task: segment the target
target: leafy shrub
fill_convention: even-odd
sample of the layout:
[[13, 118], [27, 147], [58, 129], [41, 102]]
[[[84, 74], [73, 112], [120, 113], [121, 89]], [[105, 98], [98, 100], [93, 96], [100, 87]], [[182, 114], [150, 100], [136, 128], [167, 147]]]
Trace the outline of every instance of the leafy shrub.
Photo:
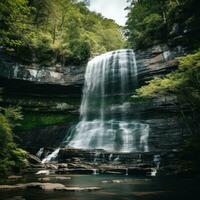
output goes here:
[[16, 122], [18, 122], [18, 120], [22, 119], [22, 116], [19, 108], [16, 108], [10, 107], [8, 108], [1, 108], [0, 111], [0, 159], [0, 176], [6, 175], [7, 174], [12, 171], [17, 172], [19, 172], [23, 165], [24, 165], [24, 161], [26, 156], [26, 152], [19, 148], [18, 149], [16, 145], [13, 141], [12, 131], [15, 126], [20, 125]]

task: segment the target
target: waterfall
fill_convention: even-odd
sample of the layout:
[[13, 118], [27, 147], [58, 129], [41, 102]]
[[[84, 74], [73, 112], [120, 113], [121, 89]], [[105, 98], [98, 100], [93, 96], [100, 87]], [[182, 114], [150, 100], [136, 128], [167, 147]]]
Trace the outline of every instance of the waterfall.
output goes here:
[[83, 96], [80, 109], [80, 121], [71, 132], [69, 137], [65, 141], [66, 145], [74, 148], [89, 149], [103, 149], [111, 152], [115, 151], [120, 152], [127, 152], [148, 151], [148, 143], [149, 125], [140, 122], [140, 121], [131, 119], [128, 113], [130, 109], [130, 104], [128, 100], [137, 84], [137, 71], [138, 71], [134, 52], [130, 49], [124, 49], [106, 53], [96, 57], [89, 62], [86, 69]]
[[48, 163], [51, 161], [52, 161], [57, 158], [58, 154], [60, 150], [60, 148], [58, 148], [55, 150], [50, 154], [42, 160], [42, 162], [43, 164]]
[[44, 150], [43, 146], [42, 148], [40, 148], [38, 152], [36, 154], [37, 157], [40, 158], [41, 158], [42, 155], [44, 151]]

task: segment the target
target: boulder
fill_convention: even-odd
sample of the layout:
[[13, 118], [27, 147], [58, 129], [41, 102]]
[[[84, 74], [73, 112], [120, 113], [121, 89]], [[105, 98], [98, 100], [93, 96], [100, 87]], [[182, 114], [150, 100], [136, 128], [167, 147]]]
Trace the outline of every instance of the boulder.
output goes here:
[[64, 163], [58, 163], [57, 165], [58, 169], [68, 168], [68, 164]]
[[21, 184], [15, 185], [0, 185], [0, 191], [5, 190], [9, 190], [26, 189], [38, 189], [46, 191], [54, 191], [52, 190], [59, 191], [75, 191], [73, 192], [80, 191], [89, 191], [98, 190], [101, 188], [97, 187], [66, 187], [65, 185], [58, 183], [37, 183], [38, 182], [34, 183]]
[[25, 185], [26, 188], [41, 189], [46, 191], [53, 190], [64, 190], [65, 188], [66, 187], [62, 184], [58, 183], [30, 183]]
[[27, 160], [28, 160], [30, 164], [42, 164], [40, 159], [37, 157], [29, 153], [27, 155]]

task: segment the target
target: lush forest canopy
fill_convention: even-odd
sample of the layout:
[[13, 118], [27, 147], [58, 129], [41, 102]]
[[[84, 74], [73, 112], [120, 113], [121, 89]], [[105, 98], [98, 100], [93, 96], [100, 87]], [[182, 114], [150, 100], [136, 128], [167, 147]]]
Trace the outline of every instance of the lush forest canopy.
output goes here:
[[162, 43], [168, 43], [172, 45], [183, 45], [189, 47], [195, 48], [199, 46], [200, 37], [199, 33], [200, 29], [200, 1], [198, 0], [131, 0], [131, 5], [128, 9], [129, 9], [128, 19], [126, 25], [127, 30], [126, 34], [128, 38], [128, 43], [129, 47], [136, 49], [141, 48], [146, 48], [155, 44]]
[[27, 63], [38, 62], [44, 63], [45, 66], [54, 62], [59, 62], [64, 65], [66, 63], [72, 63], [79, 64], [87, 61], [89, 57], [108, 51], [118, 49], [124, 47], [124, 39], [119, 26], [113, 20], [105, 18], [99, 14], [92, 12], [87, 8], [86, 3], [74, 0], [44, 0], [40, 1], [36, 0], [1, 0], [0, 5], [0, 46], [8, 53], [16, 58], [20, 61]]

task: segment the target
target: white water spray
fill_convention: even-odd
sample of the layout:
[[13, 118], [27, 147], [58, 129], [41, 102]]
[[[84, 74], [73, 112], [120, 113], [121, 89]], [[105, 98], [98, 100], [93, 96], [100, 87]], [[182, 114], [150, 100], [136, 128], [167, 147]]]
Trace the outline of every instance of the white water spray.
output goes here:
[[103, 149], [111, 152], [115, 151], [122, 152], [127, 152], [148, 151], [148, 145], [149, 125], [137, 121], [133, 121], [128, 114], [130, 107], [128, 100], [132, 92], [137, 86], [137, 68], [134, 51], [127, 48], [127, 50], [120, 50], [104, 54], [96, 57], [88, 63], [85, 75], [85, 80], [83, 92], [83, 96], [80, 111], [81, 120], [73, 130], [69, 138], [65, 141], [66, 145], [74, 148], [89, 149]]

